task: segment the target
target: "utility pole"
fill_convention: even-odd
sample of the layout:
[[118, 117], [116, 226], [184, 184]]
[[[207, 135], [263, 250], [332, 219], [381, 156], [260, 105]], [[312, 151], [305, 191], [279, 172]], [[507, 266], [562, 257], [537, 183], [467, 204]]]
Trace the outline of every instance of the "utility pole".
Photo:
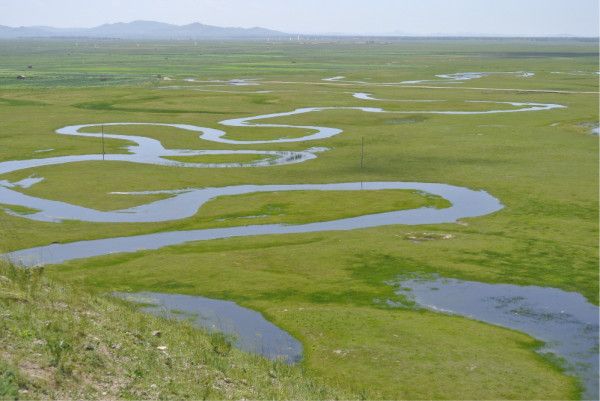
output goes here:
[[363, 169], [364, 165], [364, 135], [361, 139], [361, 169]]
[[105, 151], [104, 134], [104, 125], [102, 125], [101, 128], [102, 147], [102, 159], [104, 162], [105, 158]]

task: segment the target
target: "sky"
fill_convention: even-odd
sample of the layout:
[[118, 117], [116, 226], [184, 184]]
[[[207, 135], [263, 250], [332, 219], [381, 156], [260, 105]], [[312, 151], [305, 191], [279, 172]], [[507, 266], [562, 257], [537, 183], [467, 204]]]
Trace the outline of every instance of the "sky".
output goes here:
[[59, 27], [90, 27], [107, 23], [149, 20], [172, 23], [180, 25], [195, 22], [218, 26], [265, 27], [290, 33], [393, 34], [434, 35], [455, 35], [468, 34], [540, 36], [549, 35], [599, 36], [599, 0], [0, 0], [0, 25], [15, 26], [45, 25]]

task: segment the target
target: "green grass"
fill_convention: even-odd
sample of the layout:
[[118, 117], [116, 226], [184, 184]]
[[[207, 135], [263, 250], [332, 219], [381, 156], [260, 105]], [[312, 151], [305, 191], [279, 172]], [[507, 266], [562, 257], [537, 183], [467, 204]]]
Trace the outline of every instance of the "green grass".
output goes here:
[[0, 207], [2, 207], [6, 210], [8, 210], [14, 213], [21, 215], [33, 214], [37, 212], [38, 212], [38, 210], [32, 209], [18, 205], [0, 205]]
[[7, 364], [3, 361], [0, 361], [0, 396], [3, 399], [17, 399], [19, 395], [19, 387], [24, 385], [23, 381], [20, 376], [18, 372], [12, 367]]
[[[36, 174], [46, 180], [22, 192], [104, 210], [131, 207], [163, 196], [112, 195], [108, 193], [251, 184], [280, 184], [379, 181], [415, 181], [445, 183], [488, 191], [506, 206], [498, 213], [453, 224], [384, 227], [353, 231], [230, 239], [186, 244], [164, 249], [76, 261], [47, 269], [49, 276], [98, 292], [147, 290], [200, 295], [231, 300], [264, 313], [269, 319], [301, 340], [305, 348], [304, 375], [354, 395], [370, 398], [484, 398], [557, 399], [576, 398], [578, 385], [558, 371], [555, 360], [534, 353], [537, 342], [522, 334], [456, 317], [384, 307], [386, 299], [401, 301], [386, 282], [404, 274], [429, 274], [486, 282], [549, 286], [580, 293], [598, 305], [598, 141], [583, 124], [598, 122], [598, 95], [523, 92], [534, 89], [598, 92], [597, 42], [573, 41], [403, 41], [386, 44], [333, 43], [329, 44], [146, 43], [62, 42], [0, 42], [4, 70], [0, 70], [0, 161], [101, 152], [100, 139], [56, 135], [53, 130], [71, 124], [122, 122], [153, 122], [190, 124], [226, 130], [228, 138], [244, 140], [297, 137], [308, 133], [300, 129], [224, 127], [218, 123], [225, 119], [288, 111], [309, 106], [363, 106], [408, 111], [404, 114], [366, 113], [344, 109], [264, 120], [268, 123], [340, 127], [345, 133], [322, 141], [238, 146], [234, 149], [263, 150], [301, 150], [320, 145], [331, 149], [306, 163], [261, 168], [189, 169], [98, 161], [31, 169], [0, 177], [14, 181]], [[406, 191], [365, 191], [346, 193], [311, 192], [254, 194], [213, 200], [188, 220], [150, 224], [46, 223], [0, 214], [0, 249], [12, 250], [52, 243], [176, 230], [279, 222], [296, 224], [427, 205], [444, 208], [443, 202]], [[443, 89], [346, 86], [320, 81], [326, 77], [344, 75], [349, 79], [378, 83], [432, 78], [437, 74], [463, 71], [534, 71], [535, 77], [524, 79], [499, 74]], [[161, 89], [156, 74], [175, 78], [219, 79], [258, 78], [271, 82], [252, 89], [273, 90], [268, 94], [237, 94]], [[167, 127], [117, 126], [105, 131], [153, 137], [172, 149], [231, 149], [231, 145], [201, 141], [197, 134]], [[410, 114], [420, 110], [479, 110], [510, 107], [468, 102], [464, 100], [560, 103], [568, 109], [526, 113], [461, 116]], [[368, 92], [383, 99], [440, 99], [440, 103], [371, 102], [352, 98], [351, 92]], [[35, 64], [32, 79], [18, 82], [13, 77], [29, 64]], [[106, 140], [107, 152], [123, 153], [126, 141]], [[590, 75], [570, 76], [551, 71], [590, 71]], [[218, 162], [231, 159], [201, 156], [192, 160]], [[471, 90], [467, 88], [511, 88], [515, 91]], [[361, 142], [365, 143], [364, 169], [360, 167]], [[51, 147], [53, 152], [34, 153]]]
[[93, 296], [82, 290], [48, 280], [40, 270], [23, 270], [4, 264], [0, 264], [0, 303], [2, 314], [0, 322], [0, 340], [3, 345], [0, 355], [0, 399], [105, 399], [109, 398], [130, 399], [263, 399], [290, 399], [357, 398], [354, 394], [333, 389], [307, 378], [301, 368], [270, 361], [234, 350], [221, 335], [207, 333], [184, 322], [173, 322], [139, 313], [134, 306], [107, 296]]
[[[451, 318], [429, 312], [419, 312], [408, 309], [390, 309], [384, 305], [387, 299], [401, 301], [383, 282], [402, 274], [436, 270], [410, 259], [389, 257], [384, 255], [356, 255], [362, 251], [340, 241], [339, 236], [305, 235], [297, 239], [227, 240], [216, 246], [201, 244], [169, 248], [155, 256], [150, 253], [114, 256], [62, 267], [62, 273], [75, 283], [88, 288], [113, 288], [127, 292], [150, 288], [170, 293], [201, 294], [218, 299], [232, 299], [247, 307], [262, 311], [271, 321], [295, 335], [305, 345], [306, 359], [304, 364], [312, 375], [343, 386], [371, 398], [403, 398], [408, 399], [453, 398], [563, 399], [575, 396], [577, 387], [533, 351], [537, 343], [524, 335], [461, 318]], [[413, 242], [396, 233], [390, 234], [401, 254]], [[337, 244], [338, 252], [322, 250], [324, 243]], [[476, 373], [469, 370], [471, 365], [476, 366]], [[430, 249], [429, 242], [420, 245]], [[339, 355], [338, 349], [349, 355]], [[145, 278], [138, 277], [142, 270]]]
[[265, 155], [247, 154], [235, 154], [233, 155], [209, 155], [187, 156], [181, 156], [165, 157], [165, 159], [173, 160], [182, 162], [187, 163], [247, 163], [271, 158]]
[[283, 222], [289, 224], [297, 224], [340, 219], [366, 214], [380, 213], [397, 210], [413, 209], [426, 206], [440, 208], [449, 207], [450, 203], [444, 199], [434, 196], [422, 196], [414, 191], [391, 190], [367, 191], [363, 194], [359, 191], [302, 191], [266, 193], [262, 193], [239, 196], [230, 196], [211, 201], [204, 206], [201, 213], [202, 219], [208, 221], [237, 220], [237, 226], [245, 223], [239, 220], [251, 218], [253, 223], [264, 223]]

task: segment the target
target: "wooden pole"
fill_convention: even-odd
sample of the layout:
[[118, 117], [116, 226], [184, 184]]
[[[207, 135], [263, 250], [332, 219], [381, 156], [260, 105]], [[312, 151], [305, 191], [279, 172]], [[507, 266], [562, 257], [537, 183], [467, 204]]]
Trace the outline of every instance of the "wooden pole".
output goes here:
[[105, 160], [105, 151], [104, 134], [104, 127], [102, 124], [101, 129], [102, 135], [101, 133], [102, 141], [102, 160]]
[[361, 169], [363, 169], [364, 165], [364, 137], [362, 137], [361, 140]]

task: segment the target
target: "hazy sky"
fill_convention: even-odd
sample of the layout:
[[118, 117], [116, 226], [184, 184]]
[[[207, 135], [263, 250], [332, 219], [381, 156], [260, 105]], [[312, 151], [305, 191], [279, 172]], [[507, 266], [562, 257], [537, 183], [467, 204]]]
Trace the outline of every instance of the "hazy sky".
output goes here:
[[599, 36], [599, 0], [0, 0], [0, 25], [16, 26], [43, 25], [62, 27], [90, 27], [109, 22], [125, 22], [142, 19], [181, 24], [196, 22], [221, 26], [260, 26], [289, 32], [312, 33], [348, 33], [371, 34], [375, 33], [444, 34], [478, 33], [504, 35], [544, 35], [565, 34], [583, 36]]

